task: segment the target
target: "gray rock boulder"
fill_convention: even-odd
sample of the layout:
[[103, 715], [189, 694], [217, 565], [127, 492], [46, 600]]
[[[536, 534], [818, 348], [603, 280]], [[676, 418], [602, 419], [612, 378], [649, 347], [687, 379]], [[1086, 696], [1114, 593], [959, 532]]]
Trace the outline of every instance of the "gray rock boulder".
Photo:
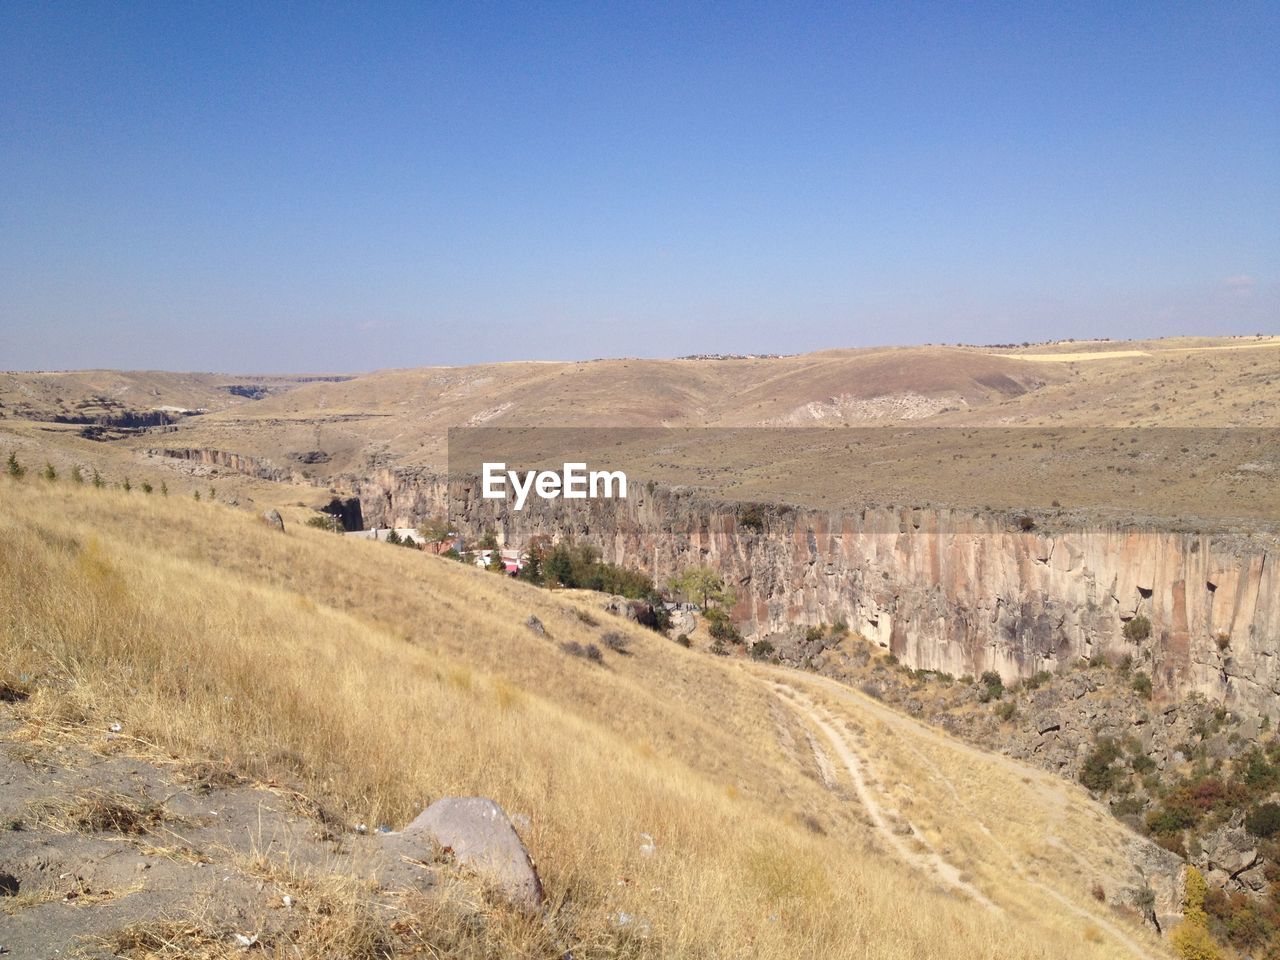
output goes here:
[[284, 522], [282, 517], [278, 510], [272, 509], [267, 511], [263, 515], [263, 519], [266, 524], [281, 532], [284, 532]]
[[[1243, 812], [1237, 811], [1228, 822], [1201, 837], [1202, 852], [1196, 860], [1198, 866], [1208, 874], [1221, 876], [1225, 879], [1234, 881], [1259, 865], [1257, 843], [1243, 827]], [[1247, 880], [1235, 883], [1237, 890], [1248, 885]]]
[[444, 798], [435, 802], [409, 824], [401, 833], [389, 836], [407, 853], [417, 847], [419, 859], [430, 861], [443, 852], [496, 887], [512, 904], [532, 911], [541, 907], [545, 897], [535, 866], [506, 813], [492, 800], [480, 797]]
[[1054, 712], [1047, 712], [1035, 718], [1035, 726], [1036, 732], [1042, 735], [1061, 729], [1061, 720], [1058, 714]]

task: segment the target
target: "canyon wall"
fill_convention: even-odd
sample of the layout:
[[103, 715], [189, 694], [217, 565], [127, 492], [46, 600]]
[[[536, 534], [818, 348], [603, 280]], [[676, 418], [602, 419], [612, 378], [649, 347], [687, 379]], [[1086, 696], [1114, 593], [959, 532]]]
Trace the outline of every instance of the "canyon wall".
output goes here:
[[[1280, 587], [1274, 552], [1260, 540], [1127, 526], [1023, 529], [1014, 518], [962, 510], [877, 507], [839, 511], [766, 506], [745, 515], [743, 505], [716, 501], [688, 490], [633, 486], [628, 500], [531, 501], [519, 513], [502, 501], [482, 500], [476, 482], [453, 482], [429, 474], [387, 470], [350, 481], [369, 523], [409, 525], [447, 509], [456, 529], [471, 538], [492, 527], [504, 542], [518, 546], [539, 534], [595, 543], [608, 561], [644, 569], [660, 584], [672, 573], [693, 563], [707, 563], [724, 575], [740, 597], [733, 613], [746, 633], [763, 636], [807, 625], [843, 621], [911, 666], [962, 675], [994, 670], [1009, 680], [1082, 658], [1133, 655], [1136, 669], [1148, 670], [1161, 694], [1182, 695], [1195, 691], [1228, 704], [1280, 718]], [[1150, 620], [1150, 636], [1127, 640], [1123, 626], [1137, 616]]]
[[[458, 531], [471, 540], [492, 527], [503, 542], [521, 547], [536, 535], [594, 543], [605, 560], [646, 570], [658, 584], [690, 564], [707, 563], [722, 574], [738, 594], [734, 616], [747, 635], [766, 636], [816, 624], [843, 621], [911, 666], [962, 675], [994, 670], [1009, 680], [1084, 658], [1133, 656], [1136, 668], [1149, 671], [1159, 693], [1180, 696], [1192, 692], [1280, 720], [1280, 579], [1273, 540], [1168, 530], [1155, 525], [1068, 525], [1023, 529], [1014, 517], [959, 510], [876, 506], [840, 511], [765, 505], [752, 510], [684, 489], [633, 485], [627, 500], [547, 501], [534, 498], [519, 512], [503, 501], [482, 500], [477, 481], [451, 481], [430, 471], [387, 468], [332, 479], [334, 488], [355, 499], [366, 526], [411, 526], [446, 512]], [[155, 454], [274, 480], [307, 482], [294, 471], [221, 451], [165, 450]], [[1124, 625], [1141, 616], [1150, 622], [1150, 636], [1126, 639]]]

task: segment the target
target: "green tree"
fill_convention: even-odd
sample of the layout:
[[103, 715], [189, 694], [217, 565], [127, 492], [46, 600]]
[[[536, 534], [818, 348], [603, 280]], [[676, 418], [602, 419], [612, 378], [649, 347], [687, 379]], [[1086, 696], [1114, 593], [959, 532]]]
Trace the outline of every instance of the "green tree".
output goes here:
[[400, 545], [402, 541], [400, 536], [394, 528], [391, 528], [387, 535], [386, 540], [387, 544]]
[[445, 518], [430, 518], [422, 523], [418, 528], [418, 532], [423, 541], [431, 548], [433, 553], [439, 554], [444, 543], [450, 539], [452, 534], [451, 526]]
[[572, 558], [569, 551], [564, 544], [560, 544], [548, 554], [543, 565], [544, 578], [550, 585], [573, 586]]
[[6, 471], [9, 476], [15, 480], [22, 479], [25, 475], [26, 470], [19, 462], [16, 456], [16, 453], [11, 451], [6, 464]]
[[56, 481], [58, 477], [57, 471], [51, 462], [47, 461], [44, 470], [42, 471], [42, 475], [45, 480], [52, 483]]
[[144, 480], [141, 484], [141, 488], [144, 494], [151, 494], [154, 488], [150, 482]]
[[1126, 639], [1136, 643], [1147, 639], [1151, 636], [1152, 628], [1150, 620], [1141, 614], [1124, 623], [1123, 634]]
[[692, 602], [697, 602], [705, 614], [712, 602], [723, 606], [731, 606], [736, 598], [732, 589], [727, 587], [723, 579], [710, 567], [703, 565], [695, 565], [687, 568], [669, 581], [669, 586], [673, 592], [681, 594]]

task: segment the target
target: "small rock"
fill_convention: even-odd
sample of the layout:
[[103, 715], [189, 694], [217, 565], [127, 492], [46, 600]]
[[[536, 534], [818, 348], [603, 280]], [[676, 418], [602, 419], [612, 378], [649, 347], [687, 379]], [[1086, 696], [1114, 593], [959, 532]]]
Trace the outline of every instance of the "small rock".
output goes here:
[[1060, 730], [1061, 726], [1061, 721], [1057, 714], [1051, 713], [1047, 713], [1036, 718], [1035, 724], [1036, 732], [1042, 736], [1050, 732]]
[[275, 509], [267, 510], [263, 515], [263, 520], [270, 526], [284, 533], [284, 521], [279, 511]]
[[530, 615], [525, 622], [525, 625], [537, 635], [542, 636], [546, 636], [546, 630], [543, 624], [537, 616]]
[[[398, 834], [392, 834], [388, 839], [411, 846], [419, 841], [449, 849], [457, 863], [487, 877], [499, 887], [513, 904], [533, 911], [542, 906], [545, 894], [532, 860], [506, 814], [498, 804], [486, 797], [444, 798], [435, 802]], [[418, 856], [424, 860], [431, 860], [435, 851], [421, 850]]]

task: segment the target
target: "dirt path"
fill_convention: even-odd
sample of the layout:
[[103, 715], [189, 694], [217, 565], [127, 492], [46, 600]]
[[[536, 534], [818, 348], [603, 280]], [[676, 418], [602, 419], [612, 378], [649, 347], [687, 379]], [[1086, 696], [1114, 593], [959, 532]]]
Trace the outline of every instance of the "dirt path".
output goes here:
[[[852, 716], [872, 719], [893, 736], [893, 747], [911, 754], [945, 796], [940, 798], [966, 817], [977, 830], [991, 841], [991, 849], [1004, 851], [1007, 869], [1022, 883], [1051, 899], [1056, 905], [1104, 933], [1135, 957], [1146, 958], [1162, 955], [1117, 921], [1103, 905], [1091, 909], [1033, 874], [986, 820], [991, 814], [926, 753], [925, 747], [943, 748], [980, 768], [994, 766], [1030, 789], [1048, 824], [1065, 823], [1068, 806], [1067, 789], [1054, 775], [960, 741], [828, 678], [775, 668], [752, 668], [760, 671], [773, 692], [825, 738], [848, 773], [859, 800], [877, 834], [897, 857], [944, 885], [971, 898], [996, 912], [1004, 908], [980, 889], [926, 839], [918, 829], [876, 793], [875, 784], [886, 782], [886, 774], [876, 769], [873, 760], [843, 727], [842, 718], [809, 695], [820, 692], [855, 711]], [[1044, 842], [1088, 870], [1090, 864], [1076, 852], [1070, 840], [1065, 840], [1049, 828]], [[895, 817], [911, 827], [910, 833], [893, 829]]]
[[[944, 885], [964, 894], [991, 910], [998, 912], [1000, 908], [972, 884], [965, 880], [958, 868], [948, 862], [911, 829], [910, 833], [899, 833], [890, 822], [869, 785], [865, 761], [860, 757], [848, 736], [838, 729], [832, 717], [797, 690], [782, 684], [774, 684], [776, 695], [792, 702], [812, 725], [822, 732], [847, 770], [856, 793], [881, 839], [907, 864], [933, 877]], [[908, 843], [904, 837], [915, 837], [920, 850]]]

